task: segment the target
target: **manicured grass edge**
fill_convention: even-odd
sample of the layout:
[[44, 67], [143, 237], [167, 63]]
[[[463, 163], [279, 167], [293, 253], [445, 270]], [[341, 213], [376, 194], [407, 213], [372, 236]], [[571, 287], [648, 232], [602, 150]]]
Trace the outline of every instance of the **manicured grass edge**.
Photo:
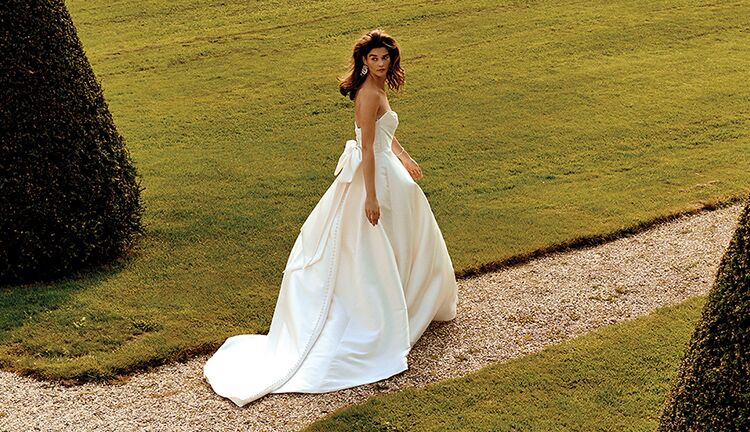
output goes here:
[[750, 190], [737, 195], [727, 196], [704, 202], [680, 211], [652, 218], [611, 232], [577, 237], [568, 241], [560, 242], [525, 253], [513, 255], [504, 259], [466, 268], [456, 271], [456, 277], [461, 279], [495, 271], [525, 263], [541, 257], [570, 250], [583, 249], [591, 246], [595, 246], [643, 232], [647, 231], [657, 225], [677, 219], [684, 216], [695, 215], [707, 211], [711, 211], [731, 206], [744, 201]]
[[[655, 226], [688, 215], [693, 215], [730, 206], [743, 201], [750, 191], [746, 191], [738, 195], [718, 198], [678, 212], [660, 216], [608, 233], [577, 237], [568, 241], [557, 243], [526, 253], [514, 255], [504, 259], [456, 271], [456, 279], [461, 279], [492, 272], [522, 264], [541, 257], [570, 250], [587, 248], [646, 231]], [[166, 364], [187, 362], [200, 355], [213, 353], [223, 344], [223, 340], [191, 347], [180, 348], [164, 356], [149, 359], [124, 367], [111, 369], [113, 376], [106, 378], [100, 376], [84, 375], [67, 378], [59, 378], [32, 368], [11, 366], [6, 363], [0, 363], [0, 369], [43, 382], [53, 382], [69, 387], [94, 382], [112, 384], [127, 382], [133, 374], [147, 372]], [[128, 259], [138, 259], [132, 256]]]
[[[493, 380], [492, 375], [497, 374], [523, 380], [524, 374], [534, 375], [534, 371], [548, 368], [553, 371], [562, 366], [572, 370], [590, 364], [585, 360], [600, 346], [619, 347], [624, 338], [629, 338], [632, 344], [645, 328], [671, 329], [670, 323], [680, 323], [680, 336], [670, 343], [672, 350], [682, 345], [682, 350], [674, 364], [674, 376], [669, 380], [673, 383], [693, 331], [694, 323], [698, 321], [707, 301], [707, 295], [698, 295], [686, 299], [679, 303], [658, 307], [650, 313], [597, 328], [575, 337], [547, 346], [536, 352], [489, 365], [465, 375], [431, 383], [423, 387], [409, 387], [402, 390], [375, 395], [360, 402], [340, 407], [302, 429], [303, 432], [366, 431], [404, 431], [401, 426], [405, 420], [414, 426], [407, 430], [421, 431], [438, 430], [489, 430], [500, 422], [510, 420], [494, 410], [486, 411], [487, 406], [478, 400], [487, 396], [487, 382]], [[596, 430], [592, 424], [576, 425], [570, 423], [570, 419], [559, 419], [554, 416], [566, 399], [576, 396], [562, 392], [559, 396], [555, 391], [559, 383], [552, 382], [543, 392], [551, 394], [551, 400], [541, 409], [550, 411], [550, 422], [542, 428], [527, 418], [512, 417], [522, 404], [510, 404], [508, 413], [511, 417], [509, 430], [557, 430], [563, 430], [551, 425], [557, 421], [565, 423], [564, 430]], [[498, 401], [503, 401], [503, 395], [518, 395], [522, 402], [530, 394], [539, 393], [539, 382], [532, 379], [526, 392], [516, 392], [514, 387], [519, 387], [518, 380], [492, 389], [500, 395]], [[433, 426], [423, 427], [433, 421], [432, 414], [443, 413], [448, 417], [465, 423], [466, 427], [456, 429], [453, 423], [445, 424], [437, 417]], [[630, 424], [632, 418], [612, 418], [614, 431], [625, 423]], [[590, 363], [594, 371], [609, 360], [599, 358]], [[655, 422], [663, 409], [663, 400], [658, 406], [648, 405], [655, 410]], [[440, 402], [456, 396], [456, 405], [440, 406]], [[480, 425], [471, 423], [471, 419], [484, 418], [485, 414], [490, 419]], [[476, 385], [481, 387], [475, 394], [470, 388]], [[672, 384], [668, 383], [664, 393], [665, 398]], [[628, 351], [628, 345], [614, 350]], [[577, 387], [578, 383], [566, 383], [566, 385]], [[606, 417], [605, 409], [600, 413]], [[537, 404], [533, 409], [539, 411]]]

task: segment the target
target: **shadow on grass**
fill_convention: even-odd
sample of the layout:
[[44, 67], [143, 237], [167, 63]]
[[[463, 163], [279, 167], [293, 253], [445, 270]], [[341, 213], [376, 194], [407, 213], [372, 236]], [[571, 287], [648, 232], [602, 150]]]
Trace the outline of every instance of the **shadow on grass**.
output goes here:
[[[70, 342], [64, 333], [55, 329], [75, 329], [96, 339], [102, 336], [101, 331], [109, 327], [120, 333], [125, 329], [128, 336], [159, 330], [161, 326], [142, 320], [129, 320], [127, 327], [110, 325], [113, 320], [127, 321], [116, 314], [103, 311], [94, 311], [86, 316], [80, 317], [75, 313], [76, 295], [95, 287], [104, 285], [124, 271], [141, 257], [140, 250], [149, 233], [137, 239], [134, 247], [121, 256], [109, 262], [80, 269], [68, 275], [33, 282], [0, 286], [0, 345], [5, 354], [12, 356], [27, 356], [38, 359], [72, 359], [90, 354], [96, 343], [88, 344], [77, 343], [74, 350], [66, 349], [65, 344]], [[102, 380], [102, 376], [97, 373], [86, 373], [72, 379], [62, 379], [36, 369], [14, 364], [10, 358], [0, 358], [0, 368], [43, 381], [55, 381], [68, 385]], [[48, 333], [37, 335], [31, 330], [27, 332], [23, 328], [30, 328], [43, 323]], [[104, 323], [100, 326], [90, 325], [97, 322]], [[61, 315], [65, 318], [51, 318]]]
[[124, 270], [127, 266], [138, 258], [136, 253], [132, 252], [125, 256], [94, 268], [90, 267], [79, 270], [70, 275], [52, 279], [20, 284], [0, 286], [0, 343], [7, 339], [7, 333], [24, 325], [27, 321], [36, 319], [41, 313], [57, 310], [63, 305], [76, 293], [94, 286], [103, 284]]

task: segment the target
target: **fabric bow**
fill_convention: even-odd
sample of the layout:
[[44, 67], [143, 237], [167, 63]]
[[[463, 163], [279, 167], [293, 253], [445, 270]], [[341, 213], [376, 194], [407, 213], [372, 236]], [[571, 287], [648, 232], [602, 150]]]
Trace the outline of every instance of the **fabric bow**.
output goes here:
[[300, 229], [302, 253], [298, 258], [291, 254], [284, 272], [289, 272], [299, 269], [308, 267], [317, 262], [322, 258], [330, 236], [331, 229], [337, 215], [341, 210], [340, 204], [345, 198], [348, 189], [347, 184], [351, 182], [356, 171], [362, 160], [362, 151], [356, 140], [348, 140], [337, 164], [334, 175], [338, 175], [330, 188], [321, 198]]
[[338, 175], [336, 180], [340, 182], [349, 183], [353, 180], [354, 173], [362, 161], [362, 150], [356, 140], [351, 139], [351, 140], [346, 141], [345, 148], [343, 152], [340, 156], [333, 175]]

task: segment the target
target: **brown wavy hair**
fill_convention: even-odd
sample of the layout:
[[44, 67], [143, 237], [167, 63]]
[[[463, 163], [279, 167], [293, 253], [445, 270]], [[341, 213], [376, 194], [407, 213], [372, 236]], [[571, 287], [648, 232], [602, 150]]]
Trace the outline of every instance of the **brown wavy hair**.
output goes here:
[[398, 44], [395, 39], [380, 29], [375, 29], [362, 36], [354, 45], [352, 55], [352, 61], [345, 76], [338, 78], [340, 82], [339, 86], [341, 94], [354, 100], [357, 91], [367, 77], [360, 74], [364, 64], [361, 58], [367, 56], [372, 49], [381, 47], [385, 47], [388, 51], [391, 61], [386, 76], [386, 81], [389, 87], [394, 90], [398, 90], [403, 86], [405, 79], [405, 73], [403, 69], [400, 65], [400, 49]]

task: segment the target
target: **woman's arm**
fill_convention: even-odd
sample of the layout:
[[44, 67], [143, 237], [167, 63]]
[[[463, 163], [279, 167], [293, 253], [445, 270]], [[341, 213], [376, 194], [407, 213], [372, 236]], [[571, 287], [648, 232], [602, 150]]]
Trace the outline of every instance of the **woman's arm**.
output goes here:
[[376, 121], [379, 102], [375, 95], [361, 94], [362, 99], [359, 111], [359, 118], [362, 136], [362, 163], [366, 193], [367, 198], [376, 197], [375, 180], [375, 169], [374, 144]]
[[402, 162], [407, 161], [412, 158], [401, 145], [398, 141], [395, 135], [394, 135], [391, 146], [391, 149], [398, 157]]
[[397, 139], [394, 134], [391, 146], [391, 149], [397, 156], [414, 180], [418, 180], [424, 177], [421, 168], [401, 145]]
[[366, 196], [364, 208], [366, 217], [373, 226], [377, 224], [380, 216], [380, 210], [375, 187], [375, 167], [374, 144], [377, 116], [377, 112], [379, 105], [378, 94], [359, 93], [358, 97], [362, 99], [359, 108], [360, 125], [362, 136], [362, 167], [366, 192]]

